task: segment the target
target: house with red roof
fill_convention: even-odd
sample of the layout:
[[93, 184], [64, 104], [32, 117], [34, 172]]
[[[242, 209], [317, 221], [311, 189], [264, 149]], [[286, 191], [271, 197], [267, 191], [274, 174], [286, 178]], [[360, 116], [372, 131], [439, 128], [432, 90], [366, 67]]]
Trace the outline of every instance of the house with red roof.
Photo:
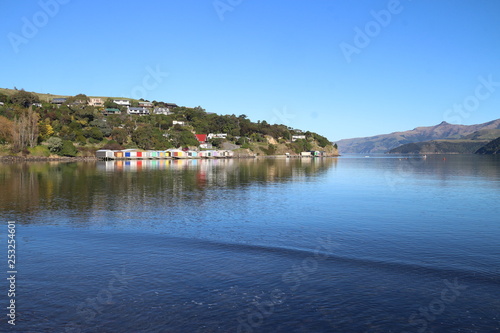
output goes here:
[[207, 135], [205, 134], [197, 134], [195, 135], [198, 140], [200, 143], [201, 144], [206, 143], [207, 139]]

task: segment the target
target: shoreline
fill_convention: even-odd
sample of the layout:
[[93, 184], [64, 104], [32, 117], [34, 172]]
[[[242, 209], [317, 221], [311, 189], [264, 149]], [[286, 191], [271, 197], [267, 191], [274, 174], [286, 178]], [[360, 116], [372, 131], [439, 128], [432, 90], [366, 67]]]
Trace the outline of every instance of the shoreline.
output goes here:
[[35, 162], [58, 161], [96, 161], [99, 160], [95, 157], [60, 157], [62, 156], [54, 157], [49, 157], [29, 156], [0, 156], [0, 162]]
[[[5, 162], [90, 162], [99, 161], [102, 160], [94, 156], [95, 157], [48, 157], [26, 156], [0, 156], [0, 163]], [[259, 159], [268, 159], [305, 158], [310, 159], [319, 157], [311, 157], [309, 156], [305, 157], [298, 155], [292, 155], [288, 156], [284, 155], [254, 156], [249, 155], [247, 156], [242, 155], [238, 156], [235, 156], [227, 159], [248, 159], [252, 158]], [[342, 155], [333, 155], [331, 156], [324, 156], [319, 158], [334, 158]], [[150, 160], [148, 159], [128, 159], [131, 160]], [[153, 160], [159, 160], [158, 158]]]

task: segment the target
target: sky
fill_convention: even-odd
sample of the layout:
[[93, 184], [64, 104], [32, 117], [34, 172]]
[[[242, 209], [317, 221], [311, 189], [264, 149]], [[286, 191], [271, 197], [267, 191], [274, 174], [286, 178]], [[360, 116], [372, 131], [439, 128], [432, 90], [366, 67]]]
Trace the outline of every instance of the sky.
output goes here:
[[162, 101], [190, 107], [200, 106], [210, 113], [244, 115], [253, 121], [264, 120], [318, 133], [332, 140], [369, 136], [440, 124], [443, 120], [455, 124], [477, 124], [500, 118], [500, 1], [496, 0], [392, 0], [388, 1], [308, 0], [187, 0], [135, 1], [53, 0], [26, 1], [3, 0], [0, 5], [0, 87], [55, 94], [123, 97]]

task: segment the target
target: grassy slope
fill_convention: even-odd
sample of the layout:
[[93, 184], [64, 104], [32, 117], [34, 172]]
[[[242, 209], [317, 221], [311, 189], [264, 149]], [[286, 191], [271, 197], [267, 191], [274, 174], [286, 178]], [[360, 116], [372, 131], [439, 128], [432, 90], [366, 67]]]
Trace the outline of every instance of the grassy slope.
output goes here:
[[[72, 96], [66, 95], [60, 95], [48, 94], [33, 92], [31, 92], [39, 97], [41, 102], [49, 102], [54, 98], [67, 98]], [[16, 93], [17, 91], [13, 89], [1, 88], [0, 89], [0, 93], [10, 96]], [[98, 98], [106, 99], [109, 97], [105, 96], [89, 96], [87, 97]], [[111, 97], [109, 98], [116, 99], [124, 99], [133, 100], [135, 99], [120, 97]]]

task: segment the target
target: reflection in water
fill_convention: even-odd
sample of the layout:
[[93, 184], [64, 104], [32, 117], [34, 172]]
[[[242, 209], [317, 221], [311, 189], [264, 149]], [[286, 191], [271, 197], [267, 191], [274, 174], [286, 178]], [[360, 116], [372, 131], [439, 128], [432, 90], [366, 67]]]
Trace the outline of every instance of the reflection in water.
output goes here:
[[[73, 322], [84, 332], [235, 332], [248, 315], [272, 312], [247, 331], [278, 332], [385, 332], [419, 331], [424, 323], [432, 332], [492, 332], [498, 329], [499, 259], [498, 190], [500, 182], [499, 165], [494, 158], [451, 157], [441, 158], [430, 156], [426, 159], [378, 158], [144, 161], [99, 163], [26, 163], [0, 164], [0, 219], [19, 222], [19, 261], [24, 290], [19, 295], [19, 314], [24, 314], [15, 329], [20, 332], [53, 332]], [[128, 285], [120, 292], [112, 293], [113, 304], [92, 303], [104, 310], [92, 321], [81, 316], [83, 304], [100, 299], [117, 270], [125, 273]], [[438, 308], [434, 301], [439, 298], [445, 280], [467, 286], [455, 299]], [[421, 310], [433, 307], [441, 312], [435, 321], [425, 321]], [[276, 290], [282, 291], [284, 296], [268, 306]]]
[[205, 191], [215, 188], [220, 189], [242, 188], [258, 184], [266, 184], [299, 181], [307, 181], [321, 175], [338, 162], [336, 158], [322, 158], [320, 159], [300, 159], [188, 160], [150, 160], [65, 163], [61, 162], [21, 163], [0, 164], [0, 209], [7, 214], [23, 214], [26, 221], [32, 220], [35, 212], [47, 212], [55, 210], [66, 210], [70, 212], [78, 212], [80, 216], [96, 210], [111, 210], [132, 208], [138, 204], [147, 205], [161, 200], [163, 205], [171, 207], [193, 200], [202, 200]]
[[369, 158], [359, 155], [349, 155], [341, 158], [341, 167], [350, 169], [356, 173], [364, 173], [364, 171], [375, 173], [383, 172], [387, 181], [395, 184], [407, 181], [413, 179], [419, 179], [423, 177], [429, 177], [443, 181], [443, 185], [457, 177], [465, 177], [482, 178], [488, 181], [500, 179], [500, 156], [457, 155], [428, 155], [426, 159], [420, 156], [396, 155], [373, 155]]

